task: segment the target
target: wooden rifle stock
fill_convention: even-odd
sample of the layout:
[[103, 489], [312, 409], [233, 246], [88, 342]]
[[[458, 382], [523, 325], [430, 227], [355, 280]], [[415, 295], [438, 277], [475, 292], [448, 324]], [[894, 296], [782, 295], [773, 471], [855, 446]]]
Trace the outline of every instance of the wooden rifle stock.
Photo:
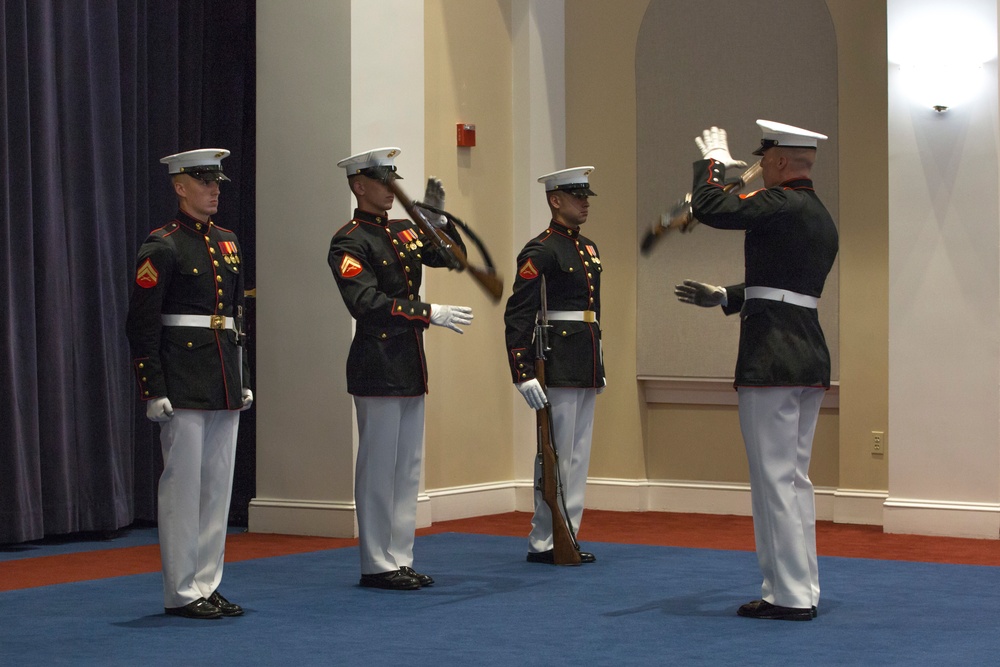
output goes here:
[[498, 303], [503, 293], [503, 279], [490, 269], [479, 268], [470, 265], [464, 251], [442, 230], [438, 229], [431, 224], [417, 207], [414, 201], [409, 199], [398, 184], [397, 179], [390, 179], [387, 184], [397, 198], [404, 207], [409, 216], [422, 232], [445, 256], [448, 262], [448, 268], [469, 273], [473, 278], [490, 296], [494, 303]]
[[[697, 220], [693, 217], [691, 207], [691, 192], [687, 194], [676, 202], [669, 214], [662, 214], [659, 221], [655, 222], [645, 236], [640, 247], [641, 253], [645, 255], [650, 253], [656, 241], [668, 232], [674, 229], [678, 229], [682, 232], [688, 232], [697, 224]], [[722, 189], [728, 193], [738, 193], [761, 174], [762, 170], [760, 160], [746, 169], [738, 180], [726, 184]]]
[[[581, 561], [579, 548], [563, 506], [559, 501], [561, 494], [558, 469], [558, 459], [554, 446], [552, 434], [551, 406], [546, 402], [544, 407], [536, 411], [536, 425], [538, 436], [538, 455], [541, 462], [542, 476], [540, 481], [543, 498], [550, 511], [552, 521], [553, 543], [553, 562], [557, 565], [579, 565]], [[536, 378], [545, 390], [545, 359], [536, 358], [535, 365]]]

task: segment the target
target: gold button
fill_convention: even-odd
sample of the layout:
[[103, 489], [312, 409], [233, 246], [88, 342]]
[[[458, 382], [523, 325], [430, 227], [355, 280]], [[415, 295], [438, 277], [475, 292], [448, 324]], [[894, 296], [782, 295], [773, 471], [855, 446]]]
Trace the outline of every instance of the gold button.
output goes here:
[[595, 286], [591, 285], [590, 288], [589, 288], [591, 292], [593, 292], [595, 288], [593, 287]]
[[592, 297], [591, 296], [589, 300], [591, 302], [589, 303], [593, 303], [594, 302], [594, 298]]
[[221, 275], [218, 275], [216, 276], [217, 282], [222, 282], [222, 277]]
[[143, 369], [144, 368], [144, 364], [143, 363], [139, 363], [138, 366], [139, 369]]
[[408, 286], [413, 286], [413, 281], [411, 280], [408, 281]]
[[521, 358], [522, 354], [521, 352], [517, 352], [515, 355], [516, 358]]
[[409, 296], [408, 294], [408, 299], [412, 301], [416, 299], [415, 295], [410, 294]]
[[206, 242], [210, 242], [210, 238], [207, 234], [205, 237], [204, 235], [204, 239]]
[[399, 245], [399, 243], [398, 239], [393, 239], [393, 244], [395, 245]]
[[224, 292], [224, 290], [220, 288], [218, 291], [218, 295], [222, 296]]
[[380, 338], [384, 340], [385, 339], [387, 338], [387, 334], [385, 333], [381, 333], [380, 336]]
[[[587, 275], [589, 279], [592, 279], [592, 274], [588, 272], [588, 274]], [[593, 289], [592, 287], [591, 289]]]
[[202, 224], [200, 223], [196, 223], [195, 228], [196, 226], [196, 230], [201, 230], [202, 226]]
[[196, 268], [194, 268], [193, 271], [194, 274], [198, 274], [198, 269]]
[[210, 247], [209, 251], [210, 251], [211, 254], [215, 254], [216, 251], [214, 247]]
[[224, 306], [224, 304], [220, 302], [217, 307], [217, 309], [222, 310]]
[[401, 252], [399, 254], [400, 259], [401, 258], [405, 258], [405, 254]]
[[565, 332], [565, 330], [561, 332], [561, 335], [565, 337], [566, 336], [568, 335], [566, 330]]
[[518, 368], [524, 368], [524, 365], [519, 363]]
[[141, 379], [142, 382], [146, 382], [147, 380], [147, 379], [144, 375]]
[[149, 395], [149, 391], [147, 390], [143, 392], [145, 396], [148, 396]]
[[185, 345], [189, 348], [193, 348], [193, 342], [190, 341]]
[[575, 268], [571, 267], [569, 268], [569, 272], [573, 272]]
[[409, 266], [405, 266], [404, 269], [407, 272], [411, 271]]
[[387, 266], [388, 265], [388, 261], [387, 260], [383, 260], [382, 264], [383, 266]]
[[214, 260], [213, 263], [216, 267], [220, 266], [218, 260]]

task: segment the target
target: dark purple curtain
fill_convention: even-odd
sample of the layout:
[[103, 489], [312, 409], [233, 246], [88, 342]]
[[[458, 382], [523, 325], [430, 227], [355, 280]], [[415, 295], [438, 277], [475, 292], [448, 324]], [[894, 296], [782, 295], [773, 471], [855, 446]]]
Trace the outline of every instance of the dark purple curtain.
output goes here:
[[[149, 231], [167, 221], [177, 208], [161, 156], [193, 148], [222, 147], [233, 151], [223, 166], [232, 180], [223, 190], [218, 223], [237, 232], [245, 253], [248, 287], [255, 286], [254, 191], [254, 0], [4, 0], [0, 10], [0, 384], [0, 544], [33, 540], [49, 535], [117, 529], [139, 519], [155, 519], [155, 487], [161, 464], [156, 426], [147, 422], [137, 396], [123, 327], [137, 250]], [[253, 410], [243, 414], [240, 449], [252, 462]]]

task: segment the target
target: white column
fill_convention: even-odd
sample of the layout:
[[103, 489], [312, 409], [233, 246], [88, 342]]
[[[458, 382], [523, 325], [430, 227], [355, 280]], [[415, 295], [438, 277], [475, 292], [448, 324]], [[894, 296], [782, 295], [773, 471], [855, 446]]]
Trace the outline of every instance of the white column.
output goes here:
[[[251, 531], [337, 536], [356, 536], [352, 480], [357, 441], [353, 403], [346, 391], [345, 365], [354, 323], [343, 304], [325, 257], [332, 234], [350, 219], [355, 204], [337, 160], [370, 148], [395, 145], [403, 149], [397, 163], [414, 198], [421, 196], [424, 164], [423, 3], [410, 0], [300, 0], [280, 3], [262, 0], [257, 3], [258, 132], [257, 141], [258, 336], [257, 405], [257, 495], [250, 504]], [[429, 523], [429, 510], [421, 523]]]
[[257, 3], [257, 332], [257, 359], [255, 401], [257, 412], [257, 492], [249, 507], [249, 529], [258, 532], [344, 536], [356, 535], [353, 496], [353, 405], [346, 391], [345, 362], [352, 335], [351, 323], [325, 258], [332, 234], [350, 217], [350, 194], [333, 165], [351, 151], [351, 5], [349, 0], [306, 0], [284, 3], [262, 0]]
[[[890, 0], [887, 5], [889, 38], [889, 277], [889, 427], [886, 456], [889, 460], [889, 497], [885, 504], [884, 527], [887, 532], [1000, 538], [1000, 181], [996, 61], [997, 9], [996, 0], [958, 0], [945, 4], [929, 0]], [[911, 96], [898, 61], [916, 57], [908, 53], [935, 53], [943, 60], [954, 53], [966, 53], [985, 42], [989, 49], [981, 83], [969, 85], [967, 98], [941, 113]], [[908, 46], [925, 37], [931, 40], [911, 51]], [[958, 40], [953, 50], [947, 40], [953, 33]]]

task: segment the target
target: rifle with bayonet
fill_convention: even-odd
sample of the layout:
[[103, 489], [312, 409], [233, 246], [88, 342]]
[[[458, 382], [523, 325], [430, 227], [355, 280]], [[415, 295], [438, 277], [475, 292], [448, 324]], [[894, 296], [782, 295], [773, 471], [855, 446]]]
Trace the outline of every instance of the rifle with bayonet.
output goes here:
[[[503, 292], [503, 280], [496, 271], [482, 243], [465, 224], [447, 212], [422, 204], [418, 207], [417, 203], [407, 197], [395, 179], [390, 178], [387, 184], [413, 221], [421, 231], [442, 254], [445, 258], [449, 269], [467, 272], [487, 293], [495, 303], [499, 302]], [[422, 212], [421, 207], [445, 216], [463, 230], [475, 242], [488, 266], [482, 268], [471, 265], [462, 249], [444, 231], [433, 226]]]
[[[691, 203], [691, 192], [679, 199], [668, 213], [661, 214], [660, 219], [654, 223], [644, 237], [640, 247], [641, 253], [646, 256], [651, 252], [654, 245], [663, 235], [674, 229], [678, 229], [682, 232], [690, 232], [698, 222], [693, 215]], [[729, 193], [736, 194], [761, 175], [762, 171], [760, 160], [745, 170], [739, 178], [725, 184], [723, 190]]]
[[[581, 563], [580, 549], [566, 509], [558, 463], [558, 457], [555, 450], [551, 411], [551, 406], [546, 395], [545, 405], [536, 412], [536, 421], [538, 448], [537, 458], [540, 463], [542, 473], [538, 483], [544, 500], [550, 511], [552, 522], [553, 544], [553, 562], [557, 565], [577, 565]], [[541, 305], [535, 329], [535, 375], [543, 390], [546, 391], [545, 369], [546, 355], [550, 351], [548, 341], [547, 300], [544, 274], [541, 278]]]

